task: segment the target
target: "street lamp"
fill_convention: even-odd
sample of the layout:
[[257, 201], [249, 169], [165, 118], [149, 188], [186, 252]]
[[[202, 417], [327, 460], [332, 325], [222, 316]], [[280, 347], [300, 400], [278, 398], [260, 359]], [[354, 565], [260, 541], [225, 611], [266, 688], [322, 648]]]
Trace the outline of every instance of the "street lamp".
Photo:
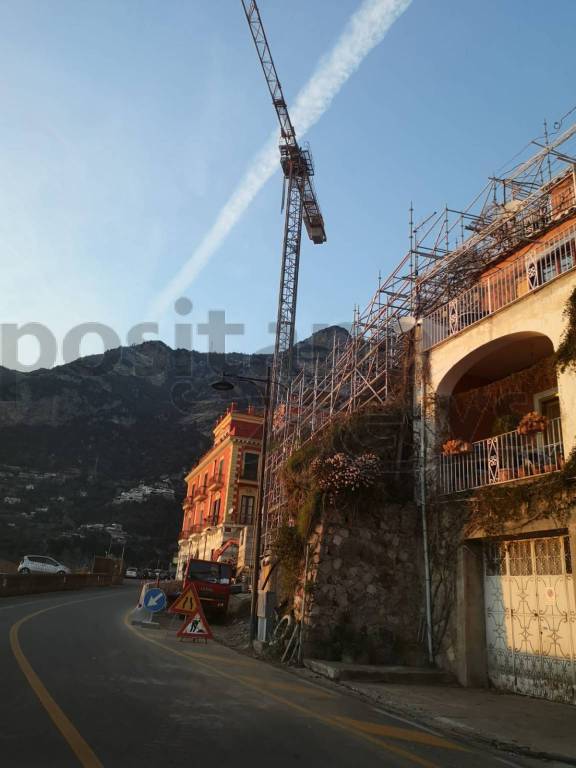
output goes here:
[[[223, 372], [222, 379], [213, 383], [212, 388], [221, 392], [228, 392], [236, 388], [232, 380], [245, 381], [255, 384], [263, 396], [264, 406], [263, 432], [261, 454], [258, 477], [259, 493], [259, 507], [256, 522], [254, 541], [250, 620], [249, 642], [252, 647], [256, 632], [258, 589], [260, 569], [260, 554], [263, 518], [264, 514], [264, 480], [267, 445], [268, 425], [270, 409], [271, 383], [272, 383], [270, 366], [267, 366], [266, 378], [247, 377]], [[263, 394], [258, 384], [266, 384]]]

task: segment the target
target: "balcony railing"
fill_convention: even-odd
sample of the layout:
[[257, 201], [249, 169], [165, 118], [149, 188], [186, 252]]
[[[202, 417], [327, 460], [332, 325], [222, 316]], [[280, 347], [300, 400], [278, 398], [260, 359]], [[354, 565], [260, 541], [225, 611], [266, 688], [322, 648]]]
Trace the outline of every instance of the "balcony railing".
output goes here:
[[222, 487], [223, 481], [223, 476], [220, 472], [210, 476], [208, 480], [207, 486], [208, 490], [216, 490]]
[[428, 349], [479, 321], [572, 269], [576, 266], [576, 224], [554, 238], [534, 245], [524, 256], [481, 278], [469, 289], [423, 318], [423, 338], [424, 348]]
[[180, 539], [185, 539], [194, 534], [201, 532], [205, 526], [196, 524], [196, 525], [189, 526], [185, 528], [183, 528], [180, 534]]
[[440, 491], [444, 494], [448, 494], [552, 472], [562, 468], [564, 464], [561, 418], [550, 419], [545, 432], [532, 435], [521, 435], [517, 431], [509, 432], [472, 443], [468, 452], [451, 455], [441, 455], [439, 465], [439, 479]]

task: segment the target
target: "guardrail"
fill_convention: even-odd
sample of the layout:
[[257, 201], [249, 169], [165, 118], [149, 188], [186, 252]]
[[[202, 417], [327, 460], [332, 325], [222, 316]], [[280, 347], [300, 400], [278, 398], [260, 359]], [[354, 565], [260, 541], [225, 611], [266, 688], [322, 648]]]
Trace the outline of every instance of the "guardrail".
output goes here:
[[429, 349], [455, 334], [491, 315], [525, 295], [576, 267], [576, 226], [573, 225], [561, 234], [544, 242], [537, 244], [523, 256], [480, 279], [467, 290], [423, 318], [423, 343], [425, 349]]
[[441, 455], [439, 465], [439, 484], [441, 493], [448, 494], [548, 473], [561, 469], [564, 464], [561, 419], [556, 418], [549, 421], [545, 432], [534, 435], [522, 435], [515, 431], [505, 433], [472, 443], [468, 452], [450, 455]]
[[63, 575], [53, 574], [30, 574], [26, 575], [16, 574], [0, 575], [0, 597], [16, 596], [18, 595], [81, 589], [91, 587], [110, 587], [113, 582], [113, 576], [109, 574], [73, 574]]

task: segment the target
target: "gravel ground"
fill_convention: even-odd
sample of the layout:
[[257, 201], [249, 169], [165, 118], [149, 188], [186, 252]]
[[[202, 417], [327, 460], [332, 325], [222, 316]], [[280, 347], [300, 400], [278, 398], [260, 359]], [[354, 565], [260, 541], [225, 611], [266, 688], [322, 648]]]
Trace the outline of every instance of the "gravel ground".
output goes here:
[[214, 622], [210, 624], [214, 636], [217, 641], [232, 648], [239, 649], [247, 649], [249, 642], [249, 628], [250, 594], [240, 594], [238, 595], [232, 595], [230, 599], [228, 616], [225, 622]]

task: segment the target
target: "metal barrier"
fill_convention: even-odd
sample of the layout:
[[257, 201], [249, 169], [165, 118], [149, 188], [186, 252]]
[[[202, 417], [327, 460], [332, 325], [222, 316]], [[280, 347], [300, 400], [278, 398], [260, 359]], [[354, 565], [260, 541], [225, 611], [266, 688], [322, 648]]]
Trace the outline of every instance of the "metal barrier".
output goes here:
[[470, 288], [423, 318], [423, 343], [425, 349], [429, 349], [442, 341], [487, 317], [525, 295], [576, 267], [576, 226], [574, 225], [561, 234], [544, 242], [536, 244], [523, 256], [480, 279]]
[[472, 443], [469, 451], [451, 455], [441, 455], [439, 465], [439, 484], [441, 493], [448, 494], [552, 472], [561, 469], [564, 464], [561, 418], [550, 419], [545, 432], [532, 435], [523, 435], [515, 431], [509, 432]]
[[69, 574], [65, 575], [51, 574], [30, 574], [26, 575], [16, 574], [0, 575], [0, 597], [4, 597], [38, 593], [81, 589], [91, 587], [110, 587], [113, 582], [113, 576], [109, 574]]

